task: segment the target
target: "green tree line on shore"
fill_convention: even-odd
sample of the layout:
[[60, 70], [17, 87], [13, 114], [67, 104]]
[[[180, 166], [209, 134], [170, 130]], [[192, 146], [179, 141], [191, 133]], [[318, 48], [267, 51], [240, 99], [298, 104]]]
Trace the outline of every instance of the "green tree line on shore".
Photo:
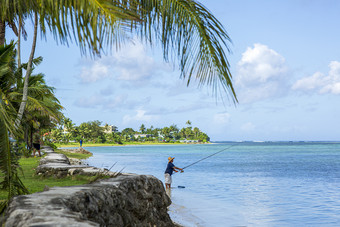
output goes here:
[[155, 128], [151, 126], [147, 129], [143, 123], [137, 131], [131, 128], [126, 128], [120, 131], [114, 126], [106, 124], [102, 126], [102, 122], [97, 120], [81, 123], [78, 127], [68, 118], [64, 118], [61, 124], [57, 126], [49, 132], [44, 134], [44, 140], [59, 143], [67, 144], [70, 142], [78, 142], [81, 140], [85, 143], [98, 143], [121, 144], [132, 142], [163, 142], [167, 143], [184, 142], [192, 141], [193, 142], [209, 142], [210, 140], [209, 136], [197, 127], [192, 127], [190, 121], [187, 121], [187, 126], [180, 129], [174, 124], [167, 127], [159, 128]]

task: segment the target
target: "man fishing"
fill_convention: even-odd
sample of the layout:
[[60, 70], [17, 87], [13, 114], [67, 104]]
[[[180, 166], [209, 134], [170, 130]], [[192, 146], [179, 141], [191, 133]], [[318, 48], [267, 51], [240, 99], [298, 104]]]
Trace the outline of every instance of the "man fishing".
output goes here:
[[184, 172], [182, 168], [176, 167], [173, 163], [174, 157], [170, 157], [168, 158], [168, 162], [165, 172], [165, 181], [166, 189], [170, 189], [171, 188], [172, 178], [173, 171], [178, 172], [177, 170], [180, 170], [182, 174], [182, 172]]

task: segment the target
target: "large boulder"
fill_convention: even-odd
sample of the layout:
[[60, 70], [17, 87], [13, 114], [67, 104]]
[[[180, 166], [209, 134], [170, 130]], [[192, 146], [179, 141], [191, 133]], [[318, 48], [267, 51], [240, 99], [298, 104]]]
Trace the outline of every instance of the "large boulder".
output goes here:
[[[40, 161], [39, 165], [36, 169], [36, 174], [42, 176], [53, 176], [59, 178], [65, 177], [71, 175], [82, 175], [95, 176], [100, 175], [111, 176], [115, 176], [120, 173], [114, 173], [102, 168], [98, 168], [89, 166], [80, 161], [74, 161], [70, 162], [69, 158], [64, 154], [56, 153], [52, 150], [46, 147], [42, 150], [47, 154]], [[46, 153], [45, 150], [49, 150]]]
[[27, 226], [115, 226], [119, 227], [128, 226], [174, 226], [167, 212], [167, 208], [171, 202], [164, 189], [162, 182], [156, 178], [152, 176], [129, 174], [125, 174], [117, 177], [99, 181], [95, 183], [81, 186], [63, 187], [57, 187], [51, 188], [47, 191], [28, 195], [15, 197], [10, 204], [6, 214], [6, 227]]

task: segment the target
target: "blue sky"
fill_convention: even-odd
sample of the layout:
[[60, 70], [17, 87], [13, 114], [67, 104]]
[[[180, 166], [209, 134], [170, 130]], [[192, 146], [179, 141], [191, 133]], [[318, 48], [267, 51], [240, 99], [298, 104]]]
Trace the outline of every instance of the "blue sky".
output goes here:
[[[44, 56], [44, 61], [36, 70], [45, 74], [48, 84], [55, 87], [57, 96], [65, 108], [64, 113], [78, 125], [82, 122], [96, 120], [115, 125], [121, 130], [129, 126], [137, 130], [143, 122], [147, 126], [162, 127], [176, 124], [179, 128], [184, 127], [187, 120], [210, 136], [212, 140], [253, 140], [257, 141], [278, 140], [340, 140], [340, 41], [340, 2], [335, 0], [319, 0], [263, 1], [243, 0], [237, 1], [225, 0], [201, 1], [213, 13], [226, 29], [232, 40], [231, 48], [232, 53], [227, 55], [230, 62], [234, 85], [239, 101], [238, 105], [215, 98], [209, 87], [198, 89], [194, 82], [187, 88], [185, 82], [179, 78], [180, 74], [175, 65], [164, 63], [158, 48], [151, 49], [136, 41], [127, 45], [118, 52], [114, 50], [112, 54], [95, 60], [81, 56], [79, 48], [72, 44], [68, 46], [57, 45], [51, 36], [47, 36], [47, 41], [39, 39], [37, 46], [36, 56]], [[28, 60], [32, 33], [28, 30], [30, 38], [23, 44], [23, 57]]]

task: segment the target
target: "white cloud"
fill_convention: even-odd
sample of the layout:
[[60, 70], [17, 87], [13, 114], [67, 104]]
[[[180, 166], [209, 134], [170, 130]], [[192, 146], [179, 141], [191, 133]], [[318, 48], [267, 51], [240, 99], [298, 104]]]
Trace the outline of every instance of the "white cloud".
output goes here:
[[285, 58], [267, 46], [262, 44], [254, 44], [253, 48], [249, 47], [242, 55], [242, 59], [238, 63], [238, 72], [235, 78], [235, 85], [238, 96], [241, 103], [252, 102], [281, 95], [283, 92], [287, 91], [287, 80], [285, 76], [288, 71], [285, 61]]
[[156, 61], [151, 55], [149, 55], [145, 49], [145, 45], [135, 39], [133, 42], [123, 47], [118, 51], [114, 52], [112, 56], [107, 56], [94, 60], [82, 59], [80, 64], [81, 66], [79, 77], [82, 83], [93, 83], [98, 81], [102, 81], [108, 78], [114, 79], [116, 84], [119, 81], [126, 83], [119, 86], [121, 86], [138, 88], [142, 85], [148, 85], [153, 84], [153, 86], [159, 86], [154, 84], [153, 83], [153, 79], [159, 79], [159, 76], [172, 71], [168, 64]]
[[81, 65], [82, 65], [81, 70], [79, 77], [82, 83], [91, 83], [96, 82], [102, 80], [106, 78], [114, 78], [115, 80], [126, 81], [140, 85], [143, 83], [148, 84], [147, 81], [151, 80], [153, 76], [154, 77], [161, 75], [165, 72], [169, 72], [170, 68], [162, 62], [156, 62], [153, 57], [149, 56], [147, 52], [144, 48], [143, 44], [135, 40], [134, 42], [127, 45], [123, 47], [117, 52], [116, 52], [111, 56], [106, 56], [92, 61], [90, 60], [82, 60]]
[[128, 97], [125, 95], [118, 95], [113, 98], [109, 99], [108, 99], [105, 105], [103, 105], [103, 108], [108, 108], [113, 109], [115, 108], [124, 106], [126, 108], [129, 106], [128, 101]]
[[156, 116], [158, 115], [152, 115], [146, 114], [146, 111], [142, 109], [138, 109], [137, 111], [136, 109], [136, 114], [132, 116], [133, 115], [125, 115], [123, 118], [123, 123], [126, 124], [127, 124], [131, 122], [147, 122], [145, 123], [152, 122], [153, 122], [160, 117]]
[[323, 84], [324, 76], [325, 78], [324, 74], [318, 72], [312, 75], [313, 76], [303, 78], [295, 82], [292, 87], [293, 90], [305, 90], [305, 91], [309, 90], [313, 90], [319, 87], [322, 82]]
[[79, 107], [90, 108], [97, 108], [97, 107], [102, 105], [104, 100], [103, 100], [102, 96], [96, 95], [92, 95], [94, 96], [86, 97], [82, 97], [76, 100], [74, 104]]
[[134, 98], [130, 100], [128, 95], [125, 94], [117, 95], [113, 97], [108, 97], [105, 95], [93, 94], [95, 95], [85, 96], [77, 99], [74, 104], [75, 105], [79, 107], [92, 109], [91, 108], [97, 109], [100, 108], [103, 110], [113, 110], [117, 111], [117, 109], [128, 109], [130, 110], [142, 104], [147, 104], [151, 101], [149, 97], [144, 97], [140, 99], [138, 99]]
[[230, 114], [228, 113], [217, 113], [219, 114], [215, 114], [214, 117], [214, 123], [219, 124], [228, 124], [230, 120]]
[[340, 94], [340, 62], [336, 61], [332, 61], [329, 65], [330, 71], [329, 69], [328, 75], [324, 75], [323, 73], [319, 72], [314, 73], [312, 76], [306, 77], [303, 78], [295, 82], [292, 87], [293, 90], [308, 91], [315, 92], [315, 91], [321, 94], [323, 94], [328, 93], [337, 95]]
[[119, 80], [135, 81], [149, 79], [155, 72], [157, 65], [153, 58], [147, 55], [143, 45], [138, 42], [134, 45], [130, 45], [123, 50], [114, 55], [114, 60], [112, 61], [114, 70], [116, 75]]
[[256, 127], [255, 126], [253, 123], [249, 122], [246, 123], [241, 126], [241, 130], [246, 132], [250, 132], [254, 131]]
[[108, 66], [107, 66], [101, 63], [103, 62], [98, 61], [94, 61], [90, 67], [86, 66], [83, 66], [81, 70], [81, 72], [79, 76], [82, 82], [85, 83], [92, 83], [107, 77], [109, 76], [108, 72], [109, 72]]

